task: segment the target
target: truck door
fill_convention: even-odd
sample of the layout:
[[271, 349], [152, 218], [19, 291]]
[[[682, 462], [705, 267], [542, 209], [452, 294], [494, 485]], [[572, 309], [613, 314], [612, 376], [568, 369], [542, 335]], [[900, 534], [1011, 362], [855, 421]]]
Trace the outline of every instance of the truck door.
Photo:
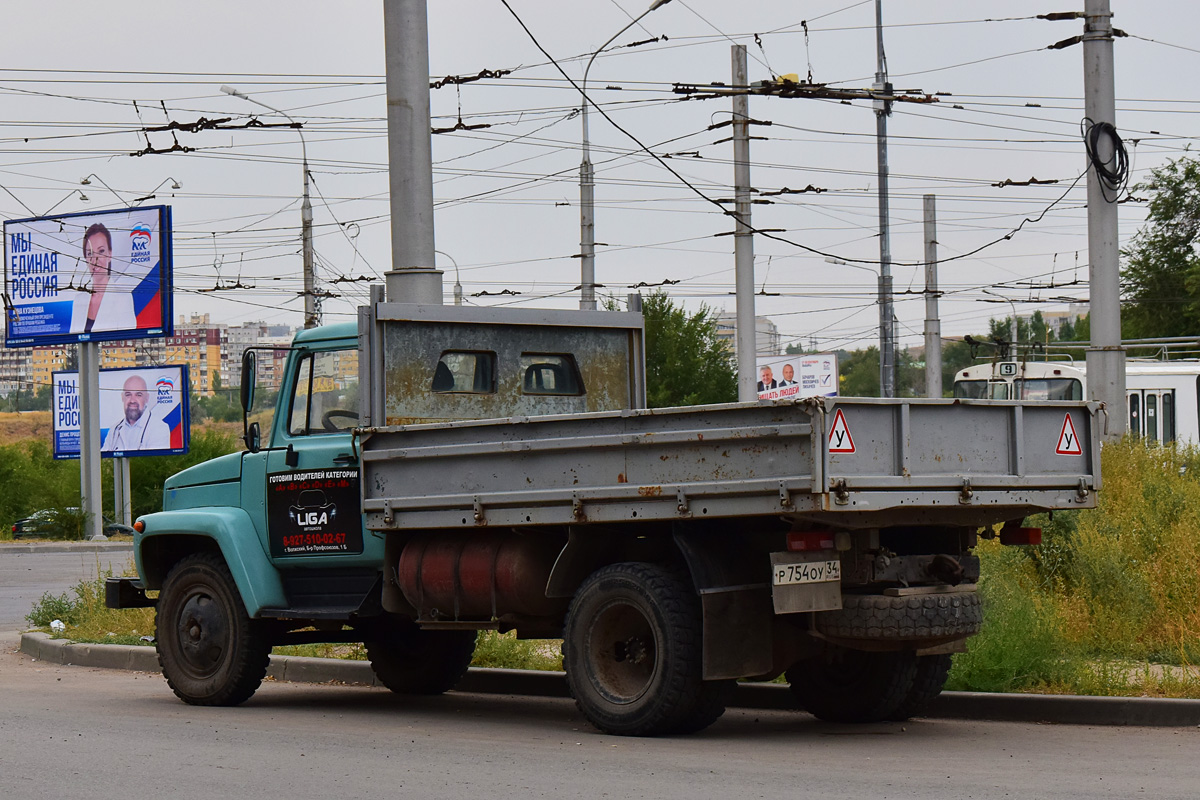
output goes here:
[[357, 350], [328, 350], [311, 352], [300, 357], [291, 388], [290, 404], [279, 406], [288, 416], [276, 426], [282, 441], [273, 440], [267, 456], [265, 497], [268, 553], [278, 566], [352, 566], [378, 561], [382, 554], [381, 542], [374, 548], [365, 546], [360, 497], [358, 467], [351, 430], [358, 424], [358, 390]]

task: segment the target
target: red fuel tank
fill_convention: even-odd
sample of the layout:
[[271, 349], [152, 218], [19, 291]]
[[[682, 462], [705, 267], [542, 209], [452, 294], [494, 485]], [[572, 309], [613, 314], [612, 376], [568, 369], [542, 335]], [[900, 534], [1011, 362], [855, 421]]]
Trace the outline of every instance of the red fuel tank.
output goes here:
[[488, 619], [505, 615], [542, 616], [554, 613], [560, 604], [545, 597], [544, 591], [558, 551], [555, 545], [513, 533], [473, 532], [467, 533], [416, 535], [405, 546], [398, 561], [397, 578], [404, 597], [425, 616], [436, 612], [439, 617], [453, 619]]

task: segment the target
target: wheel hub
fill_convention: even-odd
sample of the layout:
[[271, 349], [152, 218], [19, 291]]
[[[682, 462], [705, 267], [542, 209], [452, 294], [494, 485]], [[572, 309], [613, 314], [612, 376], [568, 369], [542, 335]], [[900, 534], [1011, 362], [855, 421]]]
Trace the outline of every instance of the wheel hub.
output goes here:
[[644, 694], [652, 683], [657, 667], [656, 640], [649, 621], [638, 607], [623, 603], [615, 603], [597, 615], [590, 636], [589, 647], [595, 655], [592, 681], [597, 691], [611, 702], [624, 704], [634, 702]]
[[180, 651], [185, 665], [197, 678], [210, 675], [220, 668], [224, 654], [229, 646], [230, 630], [229, 623], [219, 604], [206, 594], [197, 593], [189, 597], [181, 609], [177, 629], [179, 633]]

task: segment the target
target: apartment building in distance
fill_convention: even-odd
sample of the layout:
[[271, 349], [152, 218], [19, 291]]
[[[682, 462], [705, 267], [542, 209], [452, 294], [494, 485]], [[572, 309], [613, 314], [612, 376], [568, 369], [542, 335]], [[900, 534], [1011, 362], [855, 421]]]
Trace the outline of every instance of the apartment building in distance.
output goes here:
[[[111, 368], [185, 364], [188, 368], [192, 392], [201, 395], [212, 395], [217, 387], [231, 387], [240, 383], [240, 365], [242, 354], [249, 346], [273, 345], [284, 347], [289, 346], [295, 330], [285, 325], [271, 325], [261, 322], [248, 322], [234, 326], [211, 322], [209, 314], [180, 315], [173, 336], [153, 339], [119, 340], [100, 343], [101, 368]], [[27, 348], [0, 348], [0, 396], [51, 384], [53, 372], [65, 370], [76, 362], [74, 345], [49, 345]], [[259, 380], [263, 388], [277, 388], [277, 376], [282, 374], [281, 366], [273, 363], [286, 357], [286, 350], [281, 350], [275, 359], [260, 359], [260, 364], [267, 361], [271, 367], [260, 368]]]

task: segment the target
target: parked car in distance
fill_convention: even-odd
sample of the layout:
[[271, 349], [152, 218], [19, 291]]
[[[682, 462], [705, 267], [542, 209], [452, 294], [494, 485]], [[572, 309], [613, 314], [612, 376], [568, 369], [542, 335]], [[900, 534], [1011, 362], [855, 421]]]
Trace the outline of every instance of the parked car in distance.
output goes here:
[[[48, 538], [65, 535], [66, 531], [78, 524], [80, 509], [76, 507], [55, 509], [42, 509], [14, 522], [11, 529], [13, 539], [30, 538]], [[104, 535], [110, 537], [117, 535], [131, 535], [135, 532], [132, 527], [114, 521], [105, 516], [103, 528]]]

